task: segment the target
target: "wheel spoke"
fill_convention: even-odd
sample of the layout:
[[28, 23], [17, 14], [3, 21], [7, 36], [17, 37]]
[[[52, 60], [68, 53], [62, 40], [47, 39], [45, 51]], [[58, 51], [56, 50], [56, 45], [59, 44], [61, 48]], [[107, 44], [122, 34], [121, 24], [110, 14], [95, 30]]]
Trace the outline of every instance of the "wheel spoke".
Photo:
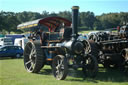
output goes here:
[[57, 65], [60, 65], [60, 60], [58, 60], [57, 63]]
[[26, 64], [26, 65], [32, 62], [32, 60], [30, 60], [24, 64]]
[[56, 72], [56, 75], [58, 79], [61, 78], [62, 74], [63, 75], [61, 70], [59, 68]]
[[30, 72], [32, 68], [32, 64], [29, 68], [29, 70]]
[[64, 70], [64, 65], [61, 65], [61, 70]]
[[31, 56], [32, 54], [34, 58], [36, 54], [35, 52], [36, 52], [33, 46], [31, 50]]
[[32, 52], [35, 53], [35, 48], [36, 47], [32, 46]]
[[35, 52], [34, 51], [33, 47], [31, 50], [31, 53]]
[[59, 75], [59, 70], [58, 71], [57, 69], [56, 74]]
[[60, 65], [63, 65], [63, 60], [60, 60]]

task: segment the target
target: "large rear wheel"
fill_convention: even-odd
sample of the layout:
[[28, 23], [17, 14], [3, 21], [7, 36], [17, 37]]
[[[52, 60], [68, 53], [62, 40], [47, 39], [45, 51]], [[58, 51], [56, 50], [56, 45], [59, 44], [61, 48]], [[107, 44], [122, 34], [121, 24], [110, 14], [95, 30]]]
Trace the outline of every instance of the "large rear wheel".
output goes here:
[[53, 74], [56, 79], [59, 80], [64, 80], [66, 78], [68, 71], [68, 67], [67, 58], [66, 60], [65, 56], [61, 55], [56, 55], [58, 56], [54, 57], [52, 65]]
[[43, 53], [43, 49], [42, 51], [40, 43], [39, 41], [35, 41], [33, 42], [28, 42], [25, 47], [24, 52], [24, 65], [27, 71], [30, 72], [34, 73], [38, 73], [44, 65], [45, 63], [45, 57]]

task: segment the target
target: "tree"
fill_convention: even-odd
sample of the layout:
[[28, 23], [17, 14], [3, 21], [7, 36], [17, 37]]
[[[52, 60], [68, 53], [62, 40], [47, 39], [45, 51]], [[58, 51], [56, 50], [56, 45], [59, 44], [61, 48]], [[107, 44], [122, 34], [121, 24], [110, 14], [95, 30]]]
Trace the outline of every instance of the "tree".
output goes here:
[[58, 15], [59, 16], [67, 19], [71, 21], [72, 20], [71, 17], [72, 16], [70, 11], [66, 11], [62, 12], [59, 12]]
[[49, 16], [49, 12], [45, 11], [43, 11], [41, 15], [42, 18]]
[[93, 30], [103, 30], [103, 28], [101, 22], [98, 20], [96, 20], [93, 25]]
[[93, 25], [96, 19], [94, 13], [89, 11], [87, 12], [81, 12], [80, 15], [81, 25], [83, 26], [87, 26], [91, 31], [93, 29]]
[[[7, 30], [10, 34], [11, 30], [13, 32], [17, 32], [17, 25], [25, 22], [33, 20], [47, 17], [52, 16], [59, 16], [67, 19], [71, 21], [72, 21], [71, 17], [72, 15], [70, 11], [64, 11], [57, 13], [54, 12], [50, 13], [46, 11], [43, 11], [41, 14], [37, 12], [29, 12], [31, 11], [27, 12], [27, 11], [17, 13], [11, 12], [7, 12], [1, 11], [0, 14], [0, 29], [2, 32], [3, 30], [5, 34]], [[123, 24], [123, 22], [128, 23], [128, 12], [114, 13], [103, 14], [99, 16], [95, 16], [93, 12], [87, 11], [89, 12], [80, 12], [79, 15], [79, 27], [83, 28], [84, 29], [88, 29], [93, 30], [93, 29], [97, 30], [101, 30], [105, 29], [114, 28], [118, 26]]]

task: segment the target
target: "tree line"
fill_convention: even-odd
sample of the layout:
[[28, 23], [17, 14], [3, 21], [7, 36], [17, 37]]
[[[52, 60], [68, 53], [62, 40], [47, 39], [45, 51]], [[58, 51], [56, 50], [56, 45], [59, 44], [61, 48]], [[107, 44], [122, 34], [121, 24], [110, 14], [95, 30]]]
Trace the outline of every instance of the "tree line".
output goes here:
[[[116, 28], [118, 26], [122, 25], [124, 23], [128, 22], [128, 12], [112, 13], [103, 14], [98, 16], [97, 16], [92, 12], [89, 11], [85, 12], [80, 12], [79, 15], [79, 28], [83, 30], [103, 30], [111, 28]], [[2, 33], [4, 33], [8, 32], [8, 33], [12, 32], [19, 33], [17, 32], [21, 32], [23, 31], [19, 30], [16, 29], [18, 24], [22, 24], [21, 23], [37, 19], [42, 18], [48, 17], [51, 16], [59, 16], [67, 19], [71, 21], [71, 19], [72, 13], [69, 11], [64, 11], [57, 13], [54, 12], [50, 13], [46, 11], [44, 11], [41, 13], [35, 12], [31, 12], [27, 11], [16, 13], [12, 12], [8, 12], [2, 11], [0, 13], [0, 29]]]

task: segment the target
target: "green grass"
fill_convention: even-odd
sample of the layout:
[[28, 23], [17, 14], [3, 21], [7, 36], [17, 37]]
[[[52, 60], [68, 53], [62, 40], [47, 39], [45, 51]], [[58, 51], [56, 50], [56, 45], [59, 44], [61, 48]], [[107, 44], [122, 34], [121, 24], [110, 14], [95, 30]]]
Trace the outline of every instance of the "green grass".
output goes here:
[[87, 34], [92, 31], [81, 31], [77, 33], [83, 34]]
[[23, 61], [22, 59], [3, 59], [1, 60], [0, 61], [0, 85], [128, 85], [128, 77], [127, 77], [122, 73], [116, 69], [109, 69], [99, 68], [99, 71], [97, 77], [93, 79], [91, 78], [84, 78], [83, 73], [79, 70], [77, 71], [73, 70], [69, 70], [69, 74], [65, 80], [63, 80], [59, 81], [54, 78], [51, 71], [51, 67], [49, 66], [45, 66], [41, 71], [39, 74], [28, 73], [24, 68]]

